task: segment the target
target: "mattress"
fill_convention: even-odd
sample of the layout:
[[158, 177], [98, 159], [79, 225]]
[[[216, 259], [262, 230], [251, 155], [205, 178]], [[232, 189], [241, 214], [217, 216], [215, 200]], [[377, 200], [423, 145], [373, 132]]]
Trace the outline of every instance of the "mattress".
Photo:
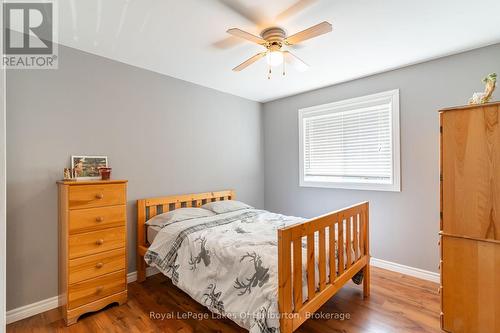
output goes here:
[[146, 236], [147, 234], [147, 242], [148, 240], [149, 244], [152, 244], [156, 236], [159, 232], [161, 229], [161, 227], [157, 226], [148, 226]]

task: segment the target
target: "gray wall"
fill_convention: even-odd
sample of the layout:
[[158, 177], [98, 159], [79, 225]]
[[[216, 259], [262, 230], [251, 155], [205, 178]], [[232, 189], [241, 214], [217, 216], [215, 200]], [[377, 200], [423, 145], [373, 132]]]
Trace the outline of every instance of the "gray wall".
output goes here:
[[[466, 104], [473, 91], [482, 91], [481, 78], [491, 72], [500, 73], [500, 44], [404, 68], [274, 101], [264, 104], [265, 176], [265, 205], [268, 210], [294, 215], [309, 217], [361, 201], [370, 200], [371, 210], [371, 252], [374, 257], [431, 271], [437, 272], [439, 254], [437, 245], [439, 226], [439, 140], [438, 109], [443, 107]], [[402, 193], [299, 187], [297, 109], [388, 90], [400, 88], [400, 112]], [[497, 91], [496, 100], [500, 97]]]
[[128, 179], [128, 224], [129, 272], [135, 271], [136, 199], [155, 196], [233, 188], [237, 191], [238, 198], [258, 207], [263, 207], [263, 154], [261, 104], [213, 90], [61, 46], [59, 50], [59, 70], [25, 70], [9, 71], [7, 75], [7, 143], [7, 251], [9, 255], [7, 265], [7, 308], [11, 309], [57, 295], [58, 258], [56, 181], [61, 178], [63, 168], [69, 166], [71, 154], [107, 154], [115, 179]]

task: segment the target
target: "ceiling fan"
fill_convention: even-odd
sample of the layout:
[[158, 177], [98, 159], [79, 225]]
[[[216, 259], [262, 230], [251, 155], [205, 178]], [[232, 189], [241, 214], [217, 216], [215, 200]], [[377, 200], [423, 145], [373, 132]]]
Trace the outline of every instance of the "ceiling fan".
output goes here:
[[279, 27], [272, 27], [265, 29], [261, 32], [260, 37], [237, 28], [232, 28], [226, 31], [232, 35], [263, 46], [266, 50], [253, 56], [234, 68], [233, 71], [239, 72], [259, 60], [265, 57], [269, 68], [269, 73], [268, 78], [270, 78], [271, 72], [271, 67], [278, 66], [283, 64], [283, 75], [285, 75], [284, 65], [285, 61], [292, 64], [300, 71], [306, 70], [309, 66], [299, 58], [287, 50], [283, 50], [283, 46], [289, 46], [296, 45], [306, 40], [328, 33], [332, 31], [332, 25], [325, 21], [290, 36], [287, 36], [285, 30]]

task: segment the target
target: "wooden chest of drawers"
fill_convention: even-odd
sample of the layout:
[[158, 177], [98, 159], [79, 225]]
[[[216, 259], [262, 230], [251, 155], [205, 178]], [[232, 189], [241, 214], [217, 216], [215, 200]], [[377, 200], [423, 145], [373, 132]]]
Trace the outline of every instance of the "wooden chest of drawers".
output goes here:
[[60, 304], [67, 326], [75, 323], [82, 314], [100, 309], [112, 303], [123, 304], [127, 299], [127, 264], [126, 241], [126, 189], [127, 181], [120, 180], [110, 181], [62, 181], [58, 182], [59, 192], [59, 285]]

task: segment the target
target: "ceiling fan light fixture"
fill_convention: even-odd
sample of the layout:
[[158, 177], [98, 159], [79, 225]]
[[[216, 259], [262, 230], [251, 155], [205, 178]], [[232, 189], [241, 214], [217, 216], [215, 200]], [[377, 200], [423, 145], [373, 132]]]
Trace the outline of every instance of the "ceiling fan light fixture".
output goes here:
[[268, 64], [268, 65], [272, 66], [272, 67], [281, 65], [282, 64], [284, 59], [283, 54], [281, 51], [277, 50], [275, 51], [268, 51], [266, 55], [266, 60]]

